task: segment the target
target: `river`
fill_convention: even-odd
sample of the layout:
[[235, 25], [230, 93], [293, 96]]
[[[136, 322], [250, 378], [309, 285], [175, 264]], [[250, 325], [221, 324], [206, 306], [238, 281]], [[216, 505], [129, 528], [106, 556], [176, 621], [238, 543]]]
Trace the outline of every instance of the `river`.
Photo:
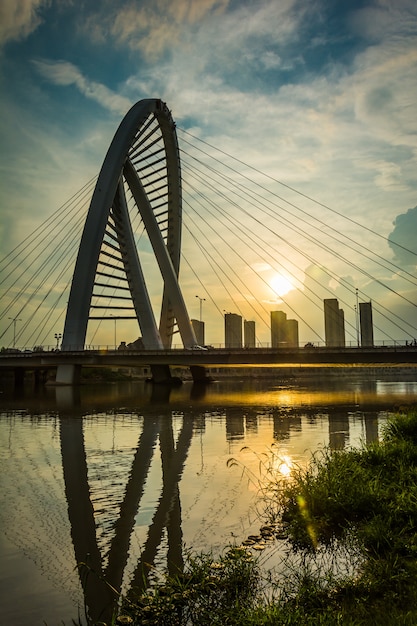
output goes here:
[[[258, 492], [268, 466], [278, 473], [289, 474], [293, 465], [305, 465], [313, 453], [324, 446], [340, 449], [377, 439], [388, 416], [399, 407], [417, 403], [417, 385], [415, 370], [392, 370], [392, 374], [362, 371], [348, 375], [332, 367], [317, 375], [285, 375], [278, 370], [272, 378], [225, 378], [202, 388], [190, 382], [170, 389], [139, 381], [89, 385], [76, 388], [2, 389], [0, 397], [0, 606], [0, 626], [50, 626], [84, 619], [85, 605], [96, 620], [111, 600], [104, 578], [124, 593], [133, 586], [142, 587], [147, 577], [154, 578], [170, 563], [182, 564], [188, 550], [220, 552], [228, 544], [241, 541], [260, 528], [262, 505]], [[87, 561], [81, 577], [75, 564]]]

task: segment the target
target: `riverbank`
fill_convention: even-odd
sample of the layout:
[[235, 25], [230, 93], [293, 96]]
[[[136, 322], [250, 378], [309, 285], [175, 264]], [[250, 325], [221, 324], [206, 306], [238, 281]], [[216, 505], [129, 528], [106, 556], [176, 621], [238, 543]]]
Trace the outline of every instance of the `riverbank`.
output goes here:
[[[239, 626], [313, 624], [355, 626], [373, 624], [394, 624], [411, 625], [417, 623], [417, 437], [417, 409], [406, 414], [398, 414], [385, 426], [383, 440], [354, 450], [326, 451], [315, 455], [307, 469], [294, 470], [291, 481], [276, 480], [274, 476], [263, 491], [269, 503], [269, 533], [276, 535], [276, 541], [286, 541], [290, 563], [279, 579], [265, 579], [249, 547], [242, 545], [228, 548], [220, 559], [214, 560], [211, 555], [190, 556], [184, 572], [168, 579], [132, 602], [132, 597], [125, 605], [118, 623], [172, 625], [193, 624], [200, 625], [227, 624]], [[264, 591], [266, 582], [270, 592], [267, 600]]]
[[[386, 365], [354, 365], [348, 366], [331, 364], [333, 365], [311, 366], [307, 365], [267, 367], [263, 366], [249, 367], [248, 366], [207, 368], [209, 375], [215, 379], [221, 380], [225, 378], [234, 379], [250, 378], [306, 380], [323, 378], [338, 379], [342, 378], [359, 379], [366, 377], [369, 381], [380, 380], [398, 380], [415, 382], [417, 375], [417, 365], [398, 364]], [[186, 370], [181, 370], [182, 377], [189, 377]]]

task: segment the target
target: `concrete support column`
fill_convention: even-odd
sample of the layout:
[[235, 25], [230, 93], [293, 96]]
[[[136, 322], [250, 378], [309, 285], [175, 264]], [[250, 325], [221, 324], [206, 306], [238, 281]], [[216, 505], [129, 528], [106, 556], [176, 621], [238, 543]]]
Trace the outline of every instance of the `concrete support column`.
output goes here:
[[76, 385], [80, 383], [81, 373], [81, 365], [66, 364], [62, 364], [57, 367], [57, 370], [55, 384], [58, 385]]

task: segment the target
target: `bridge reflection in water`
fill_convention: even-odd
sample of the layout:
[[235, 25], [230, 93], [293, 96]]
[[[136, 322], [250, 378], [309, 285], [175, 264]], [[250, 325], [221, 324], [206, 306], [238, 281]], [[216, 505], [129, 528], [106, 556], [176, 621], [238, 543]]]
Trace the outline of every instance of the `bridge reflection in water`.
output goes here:
[[76, 561], [79, 565], [80, 577], [91, 621], [110, 621], [114, 605], [122, 589], [123, 577], [129, 554], [130, 540], [158, 438], [160, 443], [162, 470], [162, 489], [159, 500], [142, 553], [131, 578], [130, 589], [135, 592], [142, 591], [148, 585], [148, 576], [165, 530], [168, 538], [168, 552], [167, 557], [168, 571], [173, 575], [182, 569], [183, 560], [182, 553], [181, 513], [178, 487], [193, 432], [194, 418], [184, 416], [182, 428], [175, 444], [171, 420], [161, 417], [145, 419], [132, 464], [130, 474], [120, 506], [119, 516], [114, 525], [114, 532], [104, 566], [103, 558], [97, 543], [95, 517], [90, 495], [86, 457], [83, 434], [83, 421], [72, 416], [61, 416], [60, 427], [62, 459], [69, 518]]
[[[327, 378], [325, 386], [223, 381], [208, 388], [185, 384], [179, 389], [164, 389], [132, 384], [83, 388], [55, 388], [27, 399], [5, 399], [1, 427], [26, 404], [29, 414], [20, 418], [25, 428], [30, 416], [42, 416], [46, 424], [53, 414], [58, 428], [65, 493], [73, 548], [86, 605], [92, 621], [109, 621], [120, 591], [125, 594], [144, 589], [154, 574], [153, 567], [166, 566], [173, 574], [183, 567], [183, 546], [196, 538], [196, 550], [207, 549], [232, 539], [231, 529], [239, 542], [243, 539], [239, 534], [250, 531], [249, 522], [242, 522], [253, 504], [255, 489], [250, 495], [237, 473], [225, 468], [228, 455], [238, 456], [243, 445], [260, 455], [273, 441], [278, 451], [286, 451], [295, 462], [305, 462], [308, 447], [314, 450], [326, 441], [336, 449], [360, 439], [375, 440], [383, 412], [411, 397], [417, 399], [417, 385], [409, 382], [403, 387], [382, 387], [377, 381], [332, 384]], [[49, 444], [46, 440], [30, 458], [30, 444], [26, 450], [28, 467], [19, 466], [19, 471], [39, 473], [33, 479], [48, 489], [48, 482], [44, 478], [50, 465], [47, 449]], [[258, 459], [240, 456], [243, 464], [253, 468], [258, 467]], [[40, 425], [34, 417], [31, 426], [34, 434]], [[46, 459], [43, 465], [36, 465], [43, 453]], [[36, 511], [31, 511], [32, 518], [36, 524]], [[6, 507], [12, 502], [2, 498]], [[66, 531], [56, 528], [61, 536]]]

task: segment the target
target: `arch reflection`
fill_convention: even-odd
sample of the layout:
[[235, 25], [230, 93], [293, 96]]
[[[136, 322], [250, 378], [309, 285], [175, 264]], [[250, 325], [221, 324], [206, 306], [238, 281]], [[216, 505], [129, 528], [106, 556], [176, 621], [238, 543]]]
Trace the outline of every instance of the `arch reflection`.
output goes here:
[[172, 420], [166, 416], [145, 416], [120, 507], [119, 515], [114, 524], [112, 541], [105, 556], [100, 551], [97, 538], [97, 530], [88, 477], [88, 465], [84, 438], [82, 414], [75, 411], [74, 405], [70, 413], [60, 412], [60, 439], [65, 490], [74, 552], [89, 618], [92, 622], [101, 621], [110, 623], [123, 584], [136, 517], [139, 511], [147, 478], [159, 444], [162, 473], [162, 485], [157, 506], [149, 527], [146, 540], [128, 585], [128, 593], [138, 593], [148, 586], [149, 573], [154, 562], [165, 531], [167, 535], [167, 570], [172, 575], [183, 568], [181, 513], [179, 486], [192, 437], [195, 420], [193, 416], [184, 415], [180, 432], [175, 440]]

